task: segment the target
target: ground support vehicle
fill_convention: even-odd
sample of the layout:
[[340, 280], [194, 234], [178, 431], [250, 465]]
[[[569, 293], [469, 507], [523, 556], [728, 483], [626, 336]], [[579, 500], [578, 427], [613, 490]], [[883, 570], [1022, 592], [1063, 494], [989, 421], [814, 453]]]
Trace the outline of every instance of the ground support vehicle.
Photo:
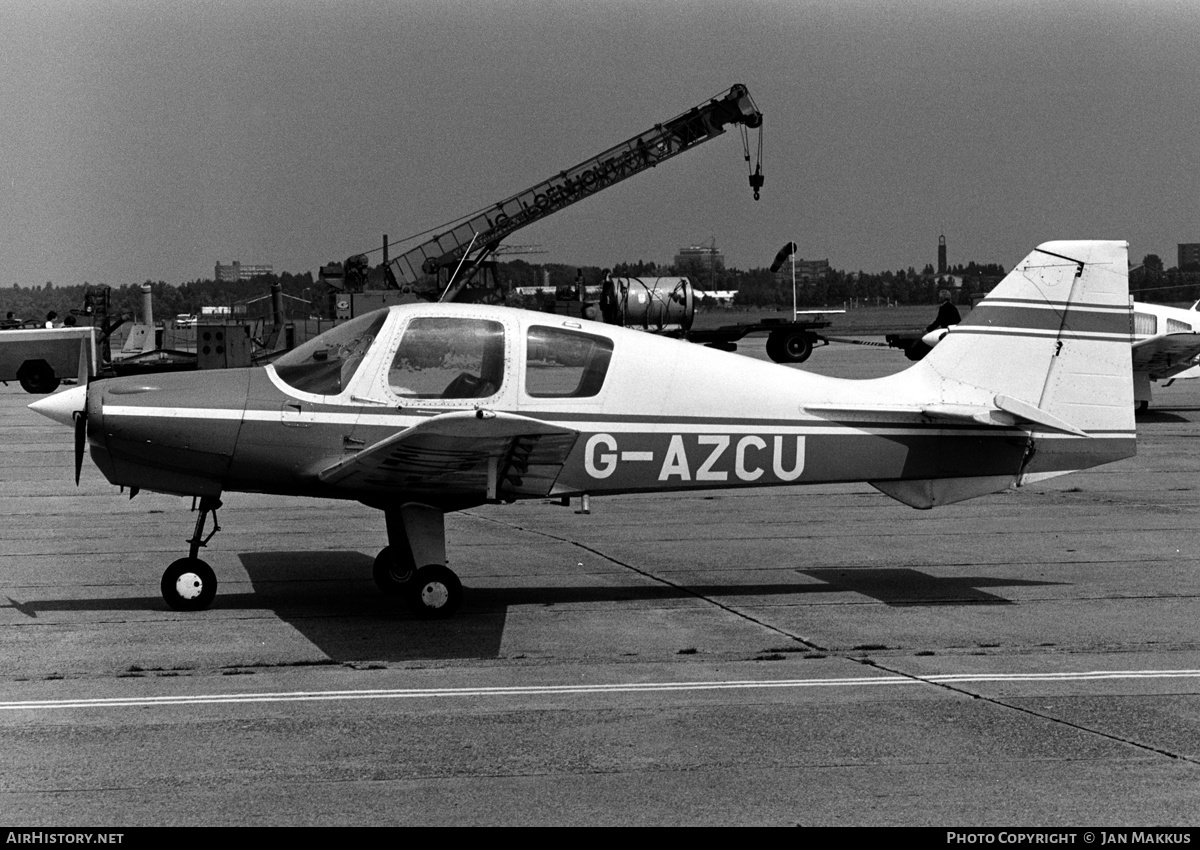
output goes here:
[[681, 335], [689, 341], [725, 351], [735, 351], [740, 340], [754, 334], [767, 333], [766, 351], [771, 360], [778, 363], [801, 363], [807, 360], [816, 345], [828, 345], [829, 341], [820, 331], [830, 326], [831, 322], [820, 318], [808, 320], [767, 319], [756, 323], [721, 326], [717, 328], [698, 330], [694, 328]]
[[53, 392], [64, 378], [77, 378], [85, 380], [95, 374], [96, 354], [95, 329], [91, 326], [54, 328], [22, 328], [0, 331], [0, 381], [7, 382], [16, 380], [27, 393], [40, 394]]

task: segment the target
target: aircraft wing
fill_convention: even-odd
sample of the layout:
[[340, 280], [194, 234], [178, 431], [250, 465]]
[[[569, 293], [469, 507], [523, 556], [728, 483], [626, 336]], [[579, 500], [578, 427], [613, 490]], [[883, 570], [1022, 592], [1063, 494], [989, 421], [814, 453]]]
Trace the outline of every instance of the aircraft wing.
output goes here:
[[1153, 379], [1159, 380], [1171, 377], [1195, 365], [1195, 360], [1200, 354], [1200, 333], [1179, 332], [1159, 335], [1135, 342], [1132, 347], [1134, 371], [1148, 372]]
[[483, 496], [490, 500], [519, 496], [535, 497], [548, 495], [580, 433], [576, 431], [515, 414], [476, 410], [438, 415], [399, 432], [319, 472], [320, 481], [342, 488], [378, 493], [432, 494], [442, 499]]

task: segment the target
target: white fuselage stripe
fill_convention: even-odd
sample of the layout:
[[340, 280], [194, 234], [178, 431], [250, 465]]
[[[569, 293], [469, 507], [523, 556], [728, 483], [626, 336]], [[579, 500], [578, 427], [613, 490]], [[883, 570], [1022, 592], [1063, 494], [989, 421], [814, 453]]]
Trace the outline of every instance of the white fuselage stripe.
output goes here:
[[[663, 421], [665, 416], [655, 421], [559, 420], [546, 416], [545, 422], [566, 428], [591, 433], [737, 434], [860, 435], [966, 437], [996, 436], [1003, 430], [1000, 426], [972, 428], [953, 428], [905, 423], [882, 425], [877, 422], [859, 427], [850, 422], [842, 423], [817, 424], [820, 420], [803, 420], [793, 424], [784, 424], [777, 421], [716, 422], [708, 423]], [[285, 413], [279, 411], [212, 408], [183, 408], [104, 405], [104, 416], [124, 416], [136, 418], [173, 418], [221, 421], [374, 426], [392, 427], [398, 430], [426, 421], [428, 417], [387, 414], [321, 412]], [[1089, 435], [1093, 439], [1134, 437], [1135, 431]], [[1040, 439], [1080, 439], [1070, 434], [1042, 433]], [[886, 419], [889, 414], [885, 413], [878, 418]]]

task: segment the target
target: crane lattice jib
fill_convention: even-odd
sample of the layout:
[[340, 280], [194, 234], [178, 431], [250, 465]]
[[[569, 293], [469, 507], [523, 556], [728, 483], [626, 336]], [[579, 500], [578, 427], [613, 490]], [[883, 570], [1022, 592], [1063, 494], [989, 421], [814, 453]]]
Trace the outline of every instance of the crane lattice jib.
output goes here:
[[456, 262], [472, 250], [494, 250], [503, 239], [515, 231], [694, 147], [723, 133], [728, 124], [743, 124], [750, 128], [761, 127], [762, 117], [744, 85], [737, 84], [721, 97], [715, 98], [488, 208], [390, 261], [393, 274], [400, 287], [411, 286], [426, 275], [435, 274], [439, 267]]

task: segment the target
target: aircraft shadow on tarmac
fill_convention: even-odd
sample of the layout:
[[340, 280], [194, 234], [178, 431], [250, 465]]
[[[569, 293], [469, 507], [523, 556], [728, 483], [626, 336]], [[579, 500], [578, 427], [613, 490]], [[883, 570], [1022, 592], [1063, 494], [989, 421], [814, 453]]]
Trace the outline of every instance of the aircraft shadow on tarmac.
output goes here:
[[[508, 609], [513, 606], [652, 602], [704, 598], [806, 596], [811, 594], [850, 593], [865, 596], [891, 606], [966, 605], [1010, 605], [1012, 601], [987, 592], [984, 588], [1050, 585], [1059, 583], [1006, 578], [935, 576], [910, 568], [839, 568], [796, 570], [798, 574], [818, 580], [820, 584], [776, 583], [675, 586], [670, 585], [490, 588], [470, 587], [462, 609], [453, 619], [421, 620], [398, 599], [380, 594], [371, 578], [372, 557], [356, 551], [276, 552], [238, 553], [254, 587], [253, 593], [219, 592], [211, 611], [268, 610], [293, 627], [334, 662], [432, 660], [499, 657]], [[54, 611], [168, 611], [160, 595], [96, 599], [10, 601], [8, 606], [31, 617]], [[183, 616], [204, 618], [203, 612]]]
[[1200, 409], [1196, 408], [1156, 408], [1136, 413], [1135, 419], [1138, 424], [1178, 423], [1194, 421], [1194, 417], [1184, 416], [1179, 413], [1194, 412]]
[[986, 592], [983, 588], [1043, 586], [1061, 584], [1057, 582], [1004, 578], [943, 576], [936, 576], [909, 568], [804, 569], [797, 572], [823, 582], [822, 586], [801, 588], [798, 592], [848, 592], [870, 597], [890, 606], [975, 605], [1012, 605], [1014, 601]]

